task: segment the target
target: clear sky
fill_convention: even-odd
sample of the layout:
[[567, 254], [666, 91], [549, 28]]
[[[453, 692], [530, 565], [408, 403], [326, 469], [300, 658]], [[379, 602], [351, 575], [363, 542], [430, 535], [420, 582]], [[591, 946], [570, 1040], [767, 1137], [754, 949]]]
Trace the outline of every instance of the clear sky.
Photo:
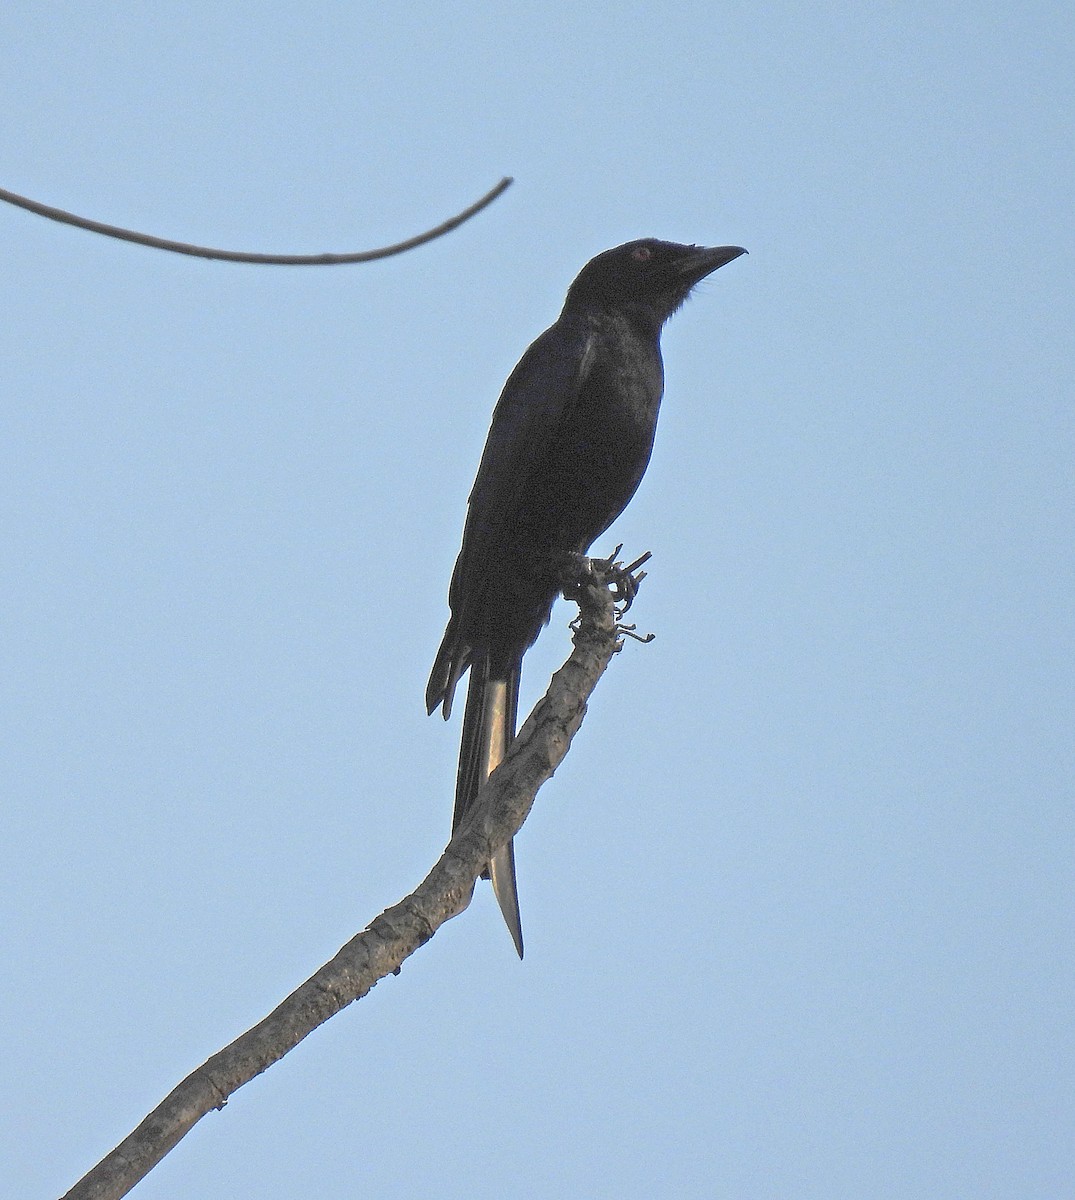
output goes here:
[[[517, 844], [527, 959], [518, 963], [488, 888], [405, 966], [203, 1122], [136, 1191], [140, 1197], [310, 1196], [847, 1198], [1068, 1197], [1074, 1194], [1075, 539], [1073, 29], [1070, 4], [128, 4], [11, 2], [0, 13], [0, 186], [110, 222], [213, 245], [298, 252], [357, 249], [395, 240], [448, 217], [508, 173], [518, 182], [492, 209], [439, 243], [375, 266], [304, 270], [211, 264], [112, 242], [4, 208], [0, 338], [0, 1020], [3, 1026], [0, 1192], [28, 1199], [64, 1191], [196, 1065], [262, 1016], [369, 920], [416, 885], [447, 839], [458, 726], [425, 716], [421, 697], [446, 616], [447, 584], [488, 419], [504, 378], [593, 253], [640, 235], [750, 249], [706, 283], [665, 332], [667, 390], [653, 463], [633, 506], [599, 548], [655, 554], [634, 615], [654, 644], [628, 645], [600, 686], [571, 756], [542, 794]], [[561, 605], [526, 671], [531, 699], [564, 654], [569, 608]]]

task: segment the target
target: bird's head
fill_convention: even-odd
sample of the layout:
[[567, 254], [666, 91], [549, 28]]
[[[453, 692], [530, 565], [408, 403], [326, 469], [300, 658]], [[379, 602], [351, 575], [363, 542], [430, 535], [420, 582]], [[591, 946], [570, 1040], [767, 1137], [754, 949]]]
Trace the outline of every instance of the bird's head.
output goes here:
[[569, 289], [567, 307], [591, 304], [619, 307], [634, 307], [651, 310], [659, 326], [679, 308], [699, 281], [717, 269], [747, 252], [738, 246], [706, 247], [673, 243], [654, 239], [639, 239], [601, 253], [586, 264]]

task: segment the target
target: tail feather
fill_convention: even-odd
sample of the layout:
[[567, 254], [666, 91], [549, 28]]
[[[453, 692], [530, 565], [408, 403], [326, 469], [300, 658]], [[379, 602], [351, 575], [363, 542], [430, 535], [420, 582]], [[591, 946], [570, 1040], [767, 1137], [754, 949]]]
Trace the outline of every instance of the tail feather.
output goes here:
[[[490, 672], [488, 657], [483, 656], [472, 663], [462, 730], [453, 827], [457, 827], [473, 803], [481, 786], [504, 757], [514, 736], [517, 718], [520, 664], [516, 663], [500, 678]], [[520, 958], [524, 953], [514, 860], [513, 843], [509, 842], [495, 853], [483, 876], [491, 878], [494, 892]]]
[[445, 721], [450, 717], [455, 688], [470, 662], [470, 647], [462, 643], [455, 633], [454, 617], [449, 623], [437, 655], [426, 690], [426, 705], [429, 715], [440, 705]]

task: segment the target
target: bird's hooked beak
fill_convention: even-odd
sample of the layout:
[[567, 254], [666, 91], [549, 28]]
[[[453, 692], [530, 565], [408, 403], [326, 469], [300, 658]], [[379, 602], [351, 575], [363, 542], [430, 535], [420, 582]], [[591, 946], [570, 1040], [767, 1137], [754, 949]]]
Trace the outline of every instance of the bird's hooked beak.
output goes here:
[[688, 286], [692, 286], [714, 271], [748, 252], [743, 248], [736, 246], [722, 246], [720, 247], [693, 247], [676, 262], [676, 269], [681, 281]]

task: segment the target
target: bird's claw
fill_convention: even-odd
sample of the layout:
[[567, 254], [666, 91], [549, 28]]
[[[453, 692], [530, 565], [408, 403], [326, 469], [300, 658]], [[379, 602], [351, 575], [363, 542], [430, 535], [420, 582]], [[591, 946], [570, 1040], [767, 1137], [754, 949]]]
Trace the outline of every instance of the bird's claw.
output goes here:
[[597, 561], [613, 591], [614, 601], [618, 608], [618, 615], [622, 616], [629, 610], [634, 601], [641, 583], [647, 573], [639, 569], [651, 558], [651, 552], [646, 552], [628, 565], [615, 561], [622, 548], [620, 543], [608, 559]]
[[628, 565], [617, 562], [617, 555], [623, 550], [620, 543], [608, 558], [592, 558], [579, 554], [570, 555], [566, 562], [565, 578], [569, 584], [577, 580], [579, 575], [585, 575], [596, 584], [610, 588], [621, 615], [629, 609], [637, 594], [640, 584], [647, 573], [638, 569], [651, 558], [651, 552], [645, 553]]
[[642, 635], [635, 632], [637, 627], [633, 624], [626, 625], [618, 623], [615, 628], [616, 638], [628, 637], [643, 644], [647, 644], [653, 641], [656, 635], [652, 632]]

